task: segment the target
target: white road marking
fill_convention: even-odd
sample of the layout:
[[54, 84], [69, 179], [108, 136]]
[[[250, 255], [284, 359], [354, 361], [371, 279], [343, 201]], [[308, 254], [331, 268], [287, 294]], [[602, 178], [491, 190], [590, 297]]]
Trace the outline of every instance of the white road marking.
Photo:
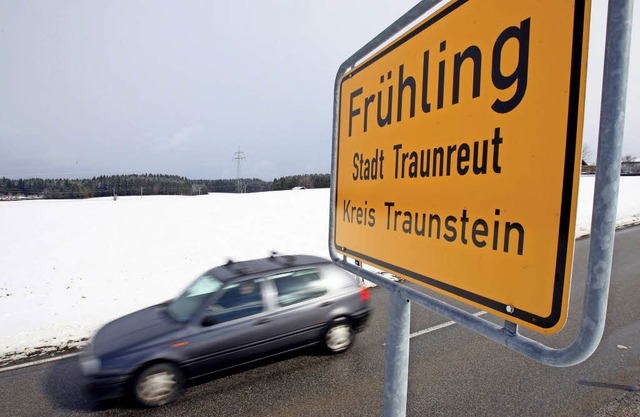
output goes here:
[[[442, 323], [438, 325], [412, 333], [409, 336], [410, 339], [419, 336], [444, 328], [448, 327], [457, 323], [454, 321], [450, 321], [448, 322]], [[486, 315], [486, 311], [479, 311], [475, 313], [472, 314], [477, 317], [484, 315], [485, 313]], [[386, 346], [386, 343], [383, 343], [383, 346]]]
[[[410, 339], [414, 337], [415, 337], [435, 331], [440, 329], [448, 327], [457, 323], [454, 321], [449, 321], [420, 331], [410, 334]], [[480, 311], [473, 314], [474, 316], [478, 317], [483, 315], [487, 313], [484, 311]]]
[[0, 373], [9, 371], [28, 367], [41, 364], [52, 362], [72, 357], [79, 355], [76, 352], [71, 354], [63, 355], [45, 359], [37, 360], [13, 366], [5, 367], [0, 368]]

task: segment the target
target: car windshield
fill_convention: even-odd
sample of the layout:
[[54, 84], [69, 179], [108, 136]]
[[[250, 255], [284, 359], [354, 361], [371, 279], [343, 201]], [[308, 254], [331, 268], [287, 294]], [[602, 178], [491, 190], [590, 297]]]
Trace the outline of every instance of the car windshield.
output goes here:
[[169, 315], [174, 319], [182, 322], [189, 321], [198, 310], [203, 303], [214, 293], [218, 291], [222, 286], [222, 282], [213, 276], [205, 274], [194, 281], [181, 295], [169, 302], [167, 310]]

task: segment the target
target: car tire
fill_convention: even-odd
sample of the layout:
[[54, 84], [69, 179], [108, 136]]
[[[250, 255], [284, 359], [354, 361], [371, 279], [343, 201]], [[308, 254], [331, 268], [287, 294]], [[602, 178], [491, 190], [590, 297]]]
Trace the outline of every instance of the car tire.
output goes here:
[[134, 400], [140, 405], [147, 408], [156, 407], [172, 402], [180, 395], [184, 384], [182, 374], [177, 367], [169, 363], [159, 363], [148, 367], [137, 374], [132, 387]]
[[323, 341], [323, 345], [328, 352], [334, 354], [343, 352], [349, 349], [349, 348], [353, 343], [355, 335], [352, 327], [348, 320], [344, 319], [340, 319], [333, 322], [329, 327], [325, 333]]

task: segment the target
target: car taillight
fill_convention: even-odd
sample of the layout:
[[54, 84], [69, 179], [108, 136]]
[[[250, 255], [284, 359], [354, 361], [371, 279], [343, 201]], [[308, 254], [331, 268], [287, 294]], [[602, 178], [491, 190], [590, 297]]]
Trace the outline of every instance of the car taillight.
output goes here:
[[363, 286], [361, 287], [360, 288], [360, 297], [361, 301], [368, 301], [370, 298], [370, 293], [369, 288]]

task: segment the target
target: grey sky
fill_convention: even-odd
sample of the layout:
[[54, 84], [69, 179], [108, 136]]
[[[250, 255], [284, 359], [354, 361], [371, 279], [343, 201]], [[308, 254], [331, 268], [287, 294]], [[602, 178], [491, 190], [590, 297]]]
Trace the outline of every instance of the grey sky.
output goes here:
[[[416, 0], [267, 1], [122, 1], [41, 1], [5, 0], [0, 3], [0, 175], [11, 178], [44, 177], [85, 178], [103, 174], [154, 173], [176, 174], [194, 178], [235, 178], [234, 152], [240, 149], [246, 158], [242, 165], [242, 176], [266, 179], [301, 173], [328, 173], [330, 169], [333, 85], [338, 65], [415, 4]], [[584, 139], [595, 157], [606, 9], [605, 0], [593, 0], [592, 26]], [[640, 71], [640, 9], [636, 6], [624, 152], [640, 157], [640, 87], [637, 75]]]

